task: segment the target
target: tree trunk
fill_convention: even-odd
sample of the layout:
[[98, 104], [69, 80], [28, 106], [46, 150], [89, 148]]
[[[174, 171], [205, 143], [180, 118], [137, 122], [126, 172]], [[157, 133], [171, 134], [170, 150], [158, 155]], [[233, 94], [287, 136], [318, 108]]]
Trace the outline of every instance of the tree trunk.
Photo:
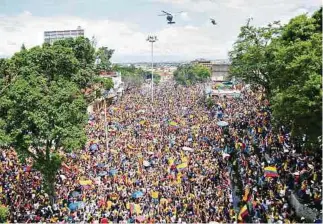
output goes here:
[[55, 173], [45, 172], [47, 173], [43, 174], [43, 183], [45, 192], [49, 195], [49, 197], [51, 205], [53, 205], [55, 201], [55, 182], [57, 170]]
[[61, 166], [62, 161], [59, 155], [54, 153], [55, 154], [47, 153], [49, 154], [44, 157], [39, 158], [34, 165], [34, 166], [37, 170], [41, 172], [43, 179], [43, 187], [44, 191], [48, 194], [50, 201], [52, 205], [55, 201], [55, 187], [56, 175]]

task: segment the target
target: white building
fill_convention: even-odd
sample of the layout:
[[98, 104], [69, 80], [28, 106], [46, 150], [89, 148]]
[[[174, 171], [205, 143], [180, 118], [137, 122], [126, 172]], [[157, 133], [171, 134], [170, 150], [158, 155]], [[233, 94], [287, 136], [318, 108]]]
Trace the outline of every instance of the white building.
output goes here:
[[84, 29], [81, 29], [80, 25], [76, 30], [72, 30], [54, 31], [45, 31], [44, 34], [44, 41], [45, 43], [49, 43], [51, 44], [56, 41], [68, 38], [76, 38], [81, 36], [84, 37]]
[[121, 73], [119, 72], [101, 72], [100, 77], [107, 78], [111, 78], [114, 85], [114, 88], [109, 91], [109, 95], [108, 97], [118, 98], [122, 96], [123, 94], [124, 88], [124, 84], [121, 77]]
[[103, 107], [104, 109], [104, 104], [107, 102], [108, 105], [114, 102], [123, 95], [124, 89], [124, 84], [121, 78], [121, 73], [117, 72], [101, 72], [99, 77], [106, 78], [111, 78], [114, 85], [114, 88], [109, 90], [109, 91], [104, 92], [102, 97], [98, 99], [97, 99], [89, 105], [87, 109], [88, 113], [92, 113], [93, 111], [97, 111], [102, 109]]

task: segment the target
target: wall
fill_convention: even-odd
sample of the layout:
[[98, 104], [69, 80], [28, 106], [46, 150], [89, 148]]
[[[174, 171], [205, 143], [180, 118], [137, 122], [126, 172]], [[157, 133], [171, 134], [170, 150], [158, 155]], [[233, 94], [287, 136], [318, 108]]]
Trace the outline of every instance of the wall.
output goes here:
[[211, 75], [211, 79], [215, 81], [216, 80], [222, 80], [226, 79], [226, 78], [229, 74], [229, 64], [216, 64], [212, 65], [212, 67], [211, 71], [212, 71]]
[[319, 212], [314, 209], [309, 208], [303, 204], [300, 203], [294, 193], [291, 193], [291, 194], [288, 199], [291, 205], [295, 210], [297, 215], [300, 217], [304, 217], [308, 223], [313, 223], [313, 222], [318, 214], [319, 216]]

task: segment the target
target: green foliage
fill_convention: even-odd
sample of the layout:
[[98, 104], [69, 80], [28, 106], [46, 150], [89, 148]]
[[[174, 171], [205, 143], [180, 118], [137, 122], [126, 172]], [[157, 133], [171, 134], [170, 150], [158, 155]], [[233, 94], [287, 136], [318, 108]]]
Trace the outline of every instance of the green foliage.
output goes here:
[[158, 74], [154, 74], [154, 78], [153, 76], [154, 80], [154, 84], [159, 84], [161, 79], [161, 76]]
[[174, 73], [174, 78], [176, 82], [182, 85], [187, 86], [192, 85], [198, 83], [207, 81], [210, 77], [211, 75], [209, 69], [206, 68], [201, 65], [182, 65], [181, 67], [180, 65]]
[[0, 205], [0, 223], [4, 223], [6, 222], [9, 215], [9, 209], [6, 207], [2, 205]]
[[290, 22], [282, 27], [272, 25], [262, 28], [249, 27], [245, 26], [241, 28], [241, 32], [230, 55], [232, 63], [230, 70], [232, 75], [252, 84], [260, 86], [264, 88], [272, 104], [273, 114], [277, 124], [284, 125], [290, 128], [294, 137], [300, 138], [305, 134], [308, 141], [312, 145], [317, 142], [319, 136], [321, 136], [322, 124], [322, 56], [321, 52], [322, 46], [322, 7], [311, 16], [303, 15], [298, 16], [290, 20]]
[[70, 48], [73, 52], [75, 57], [79, 62], [81, 67], [84, 68], [90, 66], [92, 67], [94, 63], [95, 59], [95, 50], [91, 43], [91, 41], [87, 38], [81, 37], [79, 37], [75, 39], [71, 38], [69, 38], [62, 40], [54, 41], [53, 46], [59, 45], [57, 46], [62, 46], [65, 48]]
[[206, 105], [208, 109], [211, 109], [215, 104], [215, 102], [211, 99], [213, 98], [209, 97], [207, 98], [206, 99]]
[[[116, 71], [117, 71], [121, 72], [122, 80], [124, 83], [125, 90], [131, 89], [133, 88], [137, 88], [141, 87], [142, 84], [145, 83], [146, 79], [151, 79], [151, 72], [149, 71], [144, 71], [143, 69], [139, 68], [134, 68], [136, 67], [132, 65], [130, 66], [124, 66], [114, 65], [113, 69]], [[154, 74], [154, 83], [158, 84], [160, 80], [160, 76], [158, 74]]]
[[317, 143], [317, 138], [321, 135], [322, 125], [322, 56], [321, 52], [322, 46], [322, 30], [317, 29], [318, 25], [317, 18], [322, 18], [322, 9], [319, 9], [311, 18], [304, 15], [298, 16], [292, 19], [283, 29], [281, 37], [277, 38], [273, 43], [276, 47], [274, 60], [277, 66], [273, 71], [273, 80], [272, 85], [276, 86], [275, 93], [272, 99], [272, 104], [274, 115], [280, 123], [288, 124], [291, 128], [293, 136], [298, 136], [307, 135], [307, 140], [312, 143]]
[[245, 82], [249, 83], [253, 85], [259, 85], [264, 88], [269, 95], [271, 91], [271, 69], [274, 65], [272, 59], [272, 53], [268, 46], [271, 42], [274, 37], [278, 35], [281, 29], [279, 22], [275, 22], [265, 27], [258, 28], [251, 26], [243, 26], [237, 40], [234, 45], [232, 50], [229, 54], [231, 61], [230, 72], [231, 76], [235, 76]]
[[99, 64], [97, 66], [97, 70], [100, 71], [110, 71], [111, 69], [111, 64], [110, 60], [115, 50], [109, 49], [106, 47], [101, 47], [101, 49], [100, 47], [96, 53], [96, 59], [100, 60], [99, 61]]
[[79, 38], [75, 40], [71, 39], [58, 41], [51, 45], [46, 44], [29, 49], [23, 49], [10, 59], [0, 60], [0, 146], [13, 146], [21, 160], [32, 157], [34, 162], [33, 166], [43, 174], [45, 191], [52, 197], [54, 193], [54, 185], [56, 174], [62, 164], [58, 152], [62, 150], [68, 152], [83, 147], [87, 139], [84, 131], [87, 115], [86, 111], [87, 107], [86, 96], [82, 93], [85, 88], [108, 89], [113, 87], [112, 79], [102, 79], [95, 74], [94, 67], [94, 50], [87, 39]]
[[314, 143], [318, 140], [317, 137], [321, 136], [322, 124], [322, 87], [321, 85], [322, 81], [322, 77], [314, 73], [303, 83], [292, 85], [285, 89], [277, 92], [272, 100], [273, 115], [278, 118], [281, 123], [285, 124], [289, 124], [291, 128], [293, 136], [302, 136], [303, 134], [307, 134], [308, 140]]

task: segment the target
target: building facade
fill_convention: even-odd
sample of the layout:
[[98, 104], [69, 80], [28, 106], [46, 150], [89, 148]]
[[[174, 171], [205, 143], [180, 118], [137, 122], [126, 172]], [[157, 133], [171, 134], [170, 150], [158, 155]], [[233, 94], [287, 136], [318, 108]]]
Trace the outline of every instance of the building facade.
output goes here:
[[197, 64], [199, 65], [203, 65], [201, 66], [208, 68], [211, 72], [212, 66], [214, 63], [214, 62], [210, 60], [201, 59], [197, 59], [191, 62], [191, 63], [195, 65]]
[[105, 78], [111, 78], [114, 85], [114, 87], [113, 88], [109, 90], [104, 92], [102, 97], [98, 99], [97, 99], [89, 105], [87, 109], [88, 113], [92, 113], [94, 111], [98, 111], [102, 110], [105, 106], [109, 106], [122, 97], [122, 96], [124, 92], [124, 84], [121, 77], [121, 73], [119, 72], [107, 71], [103, 71], [100, 73], [100, 77]]
[[226, 80], [226, 79], [229, 75], [229, 68], [230, 64], [228, 63], [217, 63], [212, 65], [211, 74], [211, 79], [214, 81], [221, 81]]
[[105, 78], [111, 78], [114, 85], [113, 90], [112, 88], [109, 92], [109, 97], [118, 98], [122, 96], [124, 91], [124, 83], [122, 80], [121, 73], [119, 72], [106, 72], [104, 71], [100, 73], [100, 77]]
[[193, 61], [192, 60], [191, 64], [196, 64], [201, 65], [209, 69], [211, 73], [211, 80], [216, 81], [222, 81], [226, 79], [229, 75], [229, 68], [230, 64], [229, 61], [223, 60], [209, 60], [201, 59], [197, 59]]
[[54, 31], [45, 31], [44, 34], [44, 42], [52, 44], [54, 42], [58, 40], [66, 39], [67, 38], [71, 38], [84, 37], [84, 29], [83, 29], [80, 27], [79, 26], [76, 30], [72, 30]]

